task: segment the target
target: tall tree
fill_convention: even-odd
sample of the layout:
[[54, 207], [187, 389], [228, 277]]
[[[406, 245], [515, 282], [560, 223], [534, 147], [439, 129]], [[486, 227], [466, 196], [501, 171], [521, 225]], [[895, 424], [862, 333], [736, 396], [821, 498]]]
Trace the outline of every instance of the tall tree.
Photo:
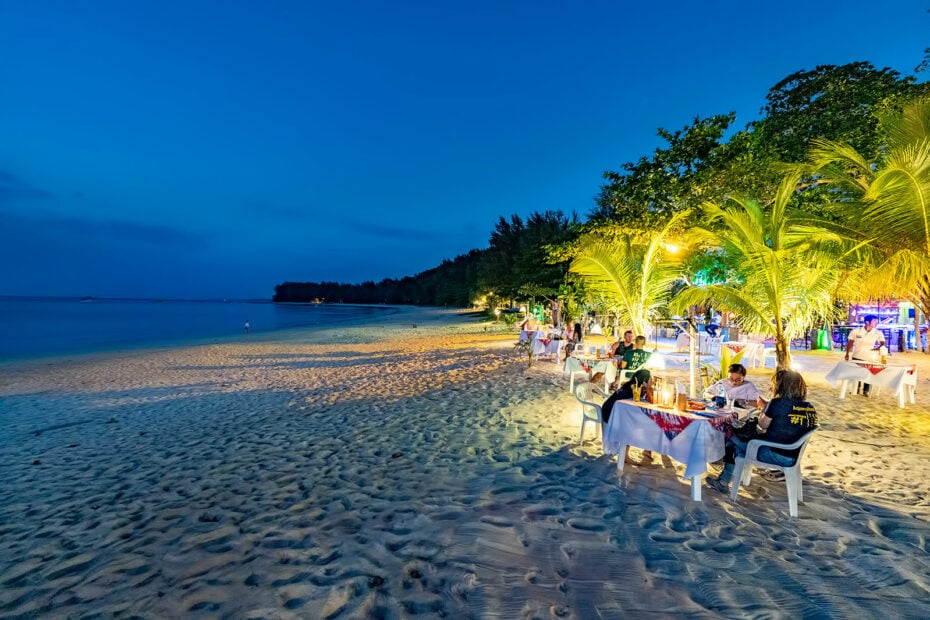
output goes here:
[[837, 234], [828, 231], [805, 215], [791, 210], [788, 205], [797, 186], [797, 176], [789, 175], [784, 178], [769, 210], [753, 199], [734, 198], [724, 207], [710, 202], [703, 206], [708, 226], [690, 231], [708, 247], [721, 249], [733, 269], [731, 278], [725, 282], [703, 286], [689, 286], [680, 291], [669, 306], [680, 311], [689, 306], [712, 303], [719, 308], [736, 312], [742, 327], [750, 332], [772, 336], [775, 340], [777, 367], [783, 369], [790, 365], [789, 343], [792, 339], [802, 336], [819, 321], [835, 318], [837, 310], [833, 303], [833, 294], [841, 274], [856, 255], [859, 247]]
[[832, 188], [834, 200], [839, 203], [851, 226], [858, 230], [860, 235], [881, 251], [884, 260], [872, 270], [873, 277], [867, 280], [864, 292], [878, 296], [899, 296], [911, 300], [926, 316], [930, 316], [930, 98], [923, 98], [908, 104], [901, 112], [889, 111], [878, 116], [884, 145], [877, 158], [872, 159], [859, 152], [850, 144], [825, 140], [817, 141], [810, 153], [810, 160], [822, 182]]

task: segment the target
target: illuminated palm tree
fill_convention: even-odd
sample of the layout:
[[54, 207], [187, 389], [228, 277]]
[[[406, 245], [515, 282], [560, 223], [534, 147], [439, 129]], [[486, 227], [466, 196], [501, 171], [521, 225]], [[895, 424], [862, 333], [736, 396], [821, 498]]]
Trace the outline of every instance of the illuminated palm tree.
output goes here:
[[585, 234], [577, 241], [569, 271], [583, 278], [585, 290], [591, 295], [605, 302], [621, 323], [631, 325], [637, 334], [647, 334], [651, 321], [666, 302], [673, 283], [680, 278], [681, 259], [669, 247], [666, 242], [686, 214], [676, 215], [664, 228], [656, 232], [635, 231], [615, 226], [606, 227]]
[[885, 146], [878, 161], [871, 162], [846, 144], [823, 140], [815, 141], [809, 159], [820, 181], [837, 187], [838, 202], [851, 225], [875, 247], [881, 251], [883, 260], [871, 270], [871, 277], [865, 280], [864, 292], [878, 296], [885, 295], [904, 296], [917, 305], [926, 316], [930, 316], [930, 98], [910, 103], [900, 112], [888, 113], [881, 117], [880, 127], [885, 137]]
[[838, 311], [833, 303], [833, 295], [847, 267], [861, 248], [839, 234], [823, 229], [820, 223], [789, 209], [789, 202], [797, 186], [797, 177], [789, 174], [780, 184], [771, 207], [765, 208], [754, 199], [734, 198], [726, 207], [707, 202], [704, 206], [708, 228], [693, 229], [692, 234], [701, 239], [707, 248], [720, 251], [731, 268], [731, 277], [722, 283], [684, 288], [672, 301], [671, 308], [679, 311], [688, 306], [712, 303], [718, 308], [736, 312], [743, 330], [772, 337], [775, 341], [777, 367], [781, 370], [790, 366], [789, 346], [792, 339], [800, 337], [821, 321], [835, 319]]

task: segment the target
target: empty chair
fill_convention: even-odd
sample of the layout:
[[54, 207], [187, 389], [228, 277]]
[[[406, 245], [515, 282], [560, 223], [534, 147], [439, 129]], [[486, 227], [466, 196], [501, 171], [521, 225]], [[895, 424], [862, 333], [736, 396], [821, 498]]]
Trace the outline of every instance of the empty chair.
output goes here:
[[581, 403], [582, 417], [579, 443], [583, 443], [585, 426], [589, 421], [595, 424], [595, 438], [599, 433], [603, 438], [603, 420], [601, 412], [601, 404], [605, 397], [594, 384], [587, 382], [577, 384], [574, 389], [575, 398]]
[[574, 393], [575, 385], [575, 374], [580, 372], [584, 373], [585, 379], [589, 378], [588, 371], [582, 366], [581, 361], [574, 357], [567, 357], [563, 367], [563, 373], [570, 374], [570, 384], [569, 388], [570, 392]]
[[[780, 470], [784, 473], [788, 496], [790, 516], [797, 517], [798, 513], [797, 503], [803, 500], [801, 469], [801, 461], [808, 443], [816, 429], [813, 429], [791, 444], [781, 444], [760, 439], [754, 439], [748, 442], [745, 457], [736, 457], [735, 461], [733, 481], [731, 489], [731, 499], [736, 500], [740, 485], [748, 486], [751, 478], [753, 465], [759, 465], [764, 468]], [[801, 448], [793, 466], [782, 466], [761, 461], [757, 457], [758, 450], [763, 446], [767, 446], [785, 449]]]

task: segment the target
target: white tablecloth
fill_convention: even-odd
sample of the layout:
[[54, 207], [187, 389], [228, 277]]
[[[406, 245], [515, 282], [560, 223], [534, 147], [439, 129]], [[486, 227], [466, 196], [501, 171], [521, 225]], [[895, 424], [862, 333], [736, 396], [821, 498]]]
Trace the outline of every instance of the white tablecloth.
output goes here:
[[910, 400], [914, 403], [914, 393], [917, 381], [917, 372], [914, 365], [885, 365], [868, 362], [851, 362], [841, 361], [824, 377], [834, 387], [840, 386], [839, 398], [844, 398], [847, 387], [849, 382], [863, 382], [876, 386], [889, 388], [899, 401], [899, 407], [904, 407], [906, 394], [910, 396]]
[[550, 340], [535, 338], [531, 344], [531, 350], [534, 355], [555, 355], [557, 360], [559, 355], [560, 349], [567, 341], [562, 340], [548, 339]]
[[[723, 458], [725, 437], [724, 432], [715, 428], [710, 419], [697, 415], [659, 408], [647, 403], [635, 403], [629, 400], [615, 402], [604, 435], [603, 441], [605, 453], [618, 455], [618, 468], [622, 469], [625, 447], [632, 446], [668, 455], [686, 466], [685, 477], [692, 479], [692, 499], [700, 500], [700, 477], [707, 472], [707, 463]], [[664, 428], [648, 414], [662, 415], [669, 423]], [[677, 428], [684, 423], [684, 428]]]

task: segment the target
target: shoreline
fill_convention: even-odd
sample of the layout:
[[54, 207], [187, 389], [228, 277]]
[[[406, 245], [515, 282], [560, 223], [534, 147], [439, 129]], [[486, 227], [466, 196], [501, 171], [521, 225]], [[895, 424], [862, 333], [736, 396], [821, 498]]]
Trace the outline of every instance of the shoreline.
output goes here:
[[[517, 336], [471, 319], [465, 311], [418, 308], [359, 325], [268, 333], [270, 338], [4, 369], [0, 398], [4, 420], [0, 451], [7, 481], [0, 490], [0, 616], [87, 615], [290, 617], [623, 617], [640, 615], [777, 616], [930, 615], [925, 578], [930, 561], [930, 508], [919, 472], [930, 455], [928, 363], [919, 352], [897, 356], [919, 365], [918, 403], [899, 410], [891, 394], [840, 401], [822, 377], [840, 354], [816, 351], [797, 355], [822, 422], [804, 459], [804, 497], [797, 520], [788, 518], [785, 485], [756, 477], [736, 502], [705, 487], [703, 502], [691, 502], [681, 465], [667, 459], [626, 467], [621, 475], [590, 434], [578, 445], [579, 409], [558, 366], [547, 360], [527, 364], [511, 350]], [[762, 388], [771, 372], [750, 370], [750, 377]]]
[[[40, 365], [54, 365], [71, 362], [75, 363], [83, 361], [103, 361], [111, 357], [129, 356], [184, 348], [238, 343], [253, 341], [258, 342], [299, 337], [299, 332], [334, 329], [344, 325], [363, 325], [373, 321], [378, 321], [398, 313], [403, 314], [406, 308], [416, 312], [416, 306], [372, 304], [337, 304], [341, 306], [380, 308], [386, 311], [384, 315], [367, 317], [352, 317], [330, 321], [325, 324], [294, 326], [225, 335], [175, 339], [135, 343], [127, 346], [123, 345], [106, 346], [92, 350], [0, 358], [0, 370], [11, 370], [21, 366]], [[138, 301], [136, 300], [116, 300], [120, 301]], [[294, 304], [293, 305], [312, 305], [312, 304]], [[216, 303], [206, 301], [202, 303]]]

